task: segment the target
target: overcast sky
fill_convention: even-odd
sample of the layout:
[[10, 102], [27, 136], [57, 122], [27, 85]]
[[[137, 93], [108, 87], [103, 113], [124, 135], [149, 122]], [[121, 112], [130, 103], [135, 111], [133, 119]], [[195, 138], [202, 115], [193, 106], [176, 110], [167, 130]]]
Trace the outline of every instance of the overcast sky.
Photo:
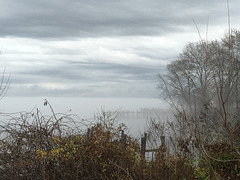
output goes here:
[[[0, 0], [0, 44], [2, 48], [0, 59], [2, 69], [6, 68], [7, 73], [11, 73], [8, 96], [66, 96], [89, 97], [142, 97], [154, 98], [160, 96], [156, 88], [158, 82], [157, 75], [165, 70], [166, 64], [177, 58], [184, 46], [190, 41], [198, 41], [197, 30], [193, 22], [195, 20], [203, 36], [205, 37], [208, 16], [209, 18], [208, 39], [220, 38], [227, 28], [227, 5], [226, 0], [203, 0], [199, 1], [187, 0], [62, 0]], [[240, 10], [240, 0], [229, 0], [232, 27], [239, 28]]]

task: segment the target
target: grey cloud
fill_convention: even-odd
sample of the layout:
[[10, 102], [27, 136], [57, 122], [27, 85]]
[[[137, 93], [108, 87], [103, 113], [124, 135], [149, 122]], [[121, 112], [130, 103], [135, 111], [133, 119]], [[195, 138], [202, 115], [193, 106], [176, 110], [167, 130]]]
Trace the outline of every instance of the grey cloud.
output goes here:
[[39, 1], [21, 0], [23, 1], [14, 0], [10, 1], [6, 1], [0, 6], [2, 17], [0, 20], [1, 31], [0, 32], [0, 36], [11, 36], [44, 38], [77, 37], [117, 36], [122, 35], [161, 35], [178, 31], [184, 31], [183, 25], [193, 24], [192, 18], [200, 19], [199, 23], [206, 23], [206, 18], [208, 15], [213, 16], [218, 19], [225, 16], [226, 7], [225, 3], [216, 0], [212, 1], [199, 1], [181, 0], [183, 1], [143, 0], [139, 1], [129, 0], [116, 1], [108, 0], [101, 1], [97, 0], [88, 1], [84, 0], [79, 1], [73, 0], [69, 1], [65, 0]]
[[71, 62], [67, 62], [61, 65], [37, 67], [31, 69], [27, 71], [23, 70], [24, 71], [17, 71], [12, 75], [11, 82], [14, 83], [30, 83], [53, 82], [71, 83], [91, 82], [116, 82], [139, 81], [155, 81], [157, 75], [159, 71], [164, 70], [163, 66], [157, 67], [159, 66], [147, 65], [143, 66], [135, 65], [127, 65], [111, 63], [91, 63], [87, 62], [83, 63]]
[[82, 97], [117, 97], [130, 97], [153, 98], [157, 98], [158, 96], [158, 91], [155, 87], [155, 83], [145, 83], [145, 84], [133, 82], [134, 83], [127, 83], [115, 82], [111, 84], [102, 83], [104, 84], [98, 83], [100, 84], [90, 84], [87, 86], [83, 88], [79, 88], [57, 89], [50, 89], [44, 88], [38, 85], [27, 86], [21, 85], [14, 85], [10, 87], [8, 92], [7, 95], [9, 97], [13, 96], [22, 97], [27, 97], [25, 96], [32, 97], [49, 97], [53, 96], [58, 97], [77, 97], [75, 96]]
[[90, 89], [76, 89], [72, 88], [66, 89], [50, 89], [44, 88], [36, 84], [31, 86], [18, 85], [14, 85], [10, 86], [7, 96], [29, 97], [36, 97], [36, 96], [40, 97], [40, 96], [45, 97], [54, 96], [59, 97], [63, 97], [80, 96], [86, 96], [86, 94], [92, 94], [90, 93], [94, 91]]
[[[11, 85], [7, 95], [11, 96], [94, 96], [103, 97], [107, 96], [130, 97], [157, 97], [159, 93], [157, 89], [157, 73], [165, 71], [165, 64], [169, 61], [176, 59], [180, 46], [175, 42], [184, 40], [180, 36], [185, 35], [191, 40], [188, 36], [193, 30], [197, 33], [192, 18], [200, 25], [206, 26], [208, 15], [210, 19], [210, 26], [222, 27], [227, 21], [227, 10], [226, 1], [212, 0], [195, 1], [189, 0], [172, 0], [168, 1], [160, 0], [87, 0], [43, 0], [39, 1], [27, 0], [13, 0], [1, 2], [0, 7], [0, 37], [6, 37], [10, 39], [16, 38], [16, 41], [8, 41], [13, 44], [13, 49], [9, 48], [4, 60], [13, 70], [10, 81]], [[230, 4], [232, 20], [239, 16], [239, 2], [232, 0]], [[29, 40], [22, 49], [16, 52], [15, 50], [25, 43], [21, 36]], [[152, 39], [154, 43], [148, 43], [149, 36], [157, 37], [162, 36], [158, 39]], [[43, 86], [49, 83], [56, 87]], [[65, 85], [56, 90], [58, 84]], [[81, 40], [79, 44], [70, 44]], [[113, 58], [119, 58], [119, 60], [110, 61]], [[36, 40], [31, 43], [31, 39]]]

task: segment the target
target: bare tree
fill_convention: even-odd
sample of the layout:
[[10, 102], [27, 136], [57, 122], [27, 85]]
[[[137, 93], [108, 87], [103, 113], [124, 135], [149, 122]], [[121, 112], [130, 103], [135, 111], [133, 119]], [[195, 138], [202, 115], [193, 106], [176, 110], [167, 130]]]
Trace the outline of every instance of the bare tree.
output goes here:
[[[208, 165], [214, 177], [214, 163], [233, 163], [232, 166], [240, 163], [240, 113], [239, 115], [240, 102], [240, 31], [234, 29], [227, 32], [220, 41], [207, 41], [200, 39], [200, 41], [195, 43], [189, 43], [183, 50], [178, 59], [170, 63], [167, 67], [167, 73], [159, 75], [159, 90], [161, 88], [162, 96], [173, 108], [176, 120], [168, 124], [168, 128], [171, 129], [171, 138], [174, 149], [180, 155], [186, 156], [186, 153], [192, 157], [197, 153]], [[225, 158], [221, 159], [221, 153], [225, 152]]]
[[170, 103], [175, 110], [176, 122], [182, 135], [182, 139], [185, 140], [190, 138], [195, 139], [197, 145], [201, 150], [202, 144], [206, 144], [213, 143], [220, 139], [231, 144], [231, 147], [236, 149], [239, 144], [239, 136], [240, 122], [239, 115], [240, 91], [239, 87], [240, 81], [239, 77], [240, 65], [240, 31], [236, 30], [233, 30], [229, 33], [225, 34], [221, 41], [207, 41], [201, 40], [195, 43], [189, 43], [184, 49], [177, 60], [170, 63], [167, 67], [167, 73], [159, 76], [159, 87], [162, 91], [162, 94], [166, 101]]
[[9, 87], [10, 81], [9, 82], [10, 78], [10, 73], [7, 77], [6, 74], [6, 73], [5, 68], [2, 74], [2, 76], [0, 82], [1, 80], [0, 85], [0, 99], [2, 99], [6, 94]]

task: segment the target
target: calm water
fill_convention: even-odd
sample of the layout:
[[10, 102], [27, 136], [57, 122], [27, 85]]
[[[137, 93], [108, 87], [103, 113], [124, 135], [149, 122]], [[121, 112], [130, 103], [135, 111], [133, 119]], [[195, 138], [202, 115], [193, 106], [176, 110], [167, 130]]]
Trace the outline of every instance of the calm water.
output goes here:
[[[146, 122], [151, 118], [157, 118], [166, 119], [167, 116], [165, 111], [168, 109], [168, 105], [163, 101], [159, 99], [143, 98], [90, 98], [68, 97], [51, 97], [47, 98], [56, 113], [67, 113], [76, 114], [79, 118], [84, 119], [89, 119], [93, 118], [96, 114], [101, 112], [102, 110], [107, 111], [118, 111], [118, 123], [125, 123], [129, 129], [129, 133], [135, 136], [139, 135], [143, 132], [146, 127]], [[48, 106], [44, 106], [44, 97], [4, 97], [0, 102], [0, 108], [1, 112], [14, 112], [25, 111], [29, 112], [36, 108], [40, 109], [41, 112], [45, 115], [51, 114], [50, 108]], [[71, 110], [71, 112], [68, 111]]]

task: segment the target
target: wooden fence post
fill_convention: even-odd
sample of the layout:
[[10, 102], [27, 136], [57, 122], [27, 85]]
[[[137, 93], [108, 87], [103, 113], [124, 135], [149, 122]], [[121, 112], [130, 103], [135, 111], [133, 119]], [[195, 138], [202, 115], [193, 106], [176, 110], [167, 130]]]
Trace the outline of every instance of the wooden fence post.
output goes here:
[[144, 137], [141, 138], [141, 153], [143, 156], [144, 157], [145, 157], [146, 147], [146, 143], [147, 133], [144, 133]]
[[162, 136], [160, 137], [161, 141], [161, 146], [165, 148], [166, 146], [165, 136]]
[[91, 129], [89, 127], [87, 130], [87, 134], [86, 134], [88, 138], [90, 135], [90, 133]]
[[160, 136], [161, 142], [161, 147], [160, 145], [161, 149], [161, 153], [160, 157], [162, 160], [165, 156], [166, 158], [166, 149], [167, 151], [166, 146], [165, 136]]
[[124, 150], [126, 147], [127, 135], [123, 133], [125, 132], [122, 130], [121, 135], [120, 144], [121, 142], [121, 146]]

